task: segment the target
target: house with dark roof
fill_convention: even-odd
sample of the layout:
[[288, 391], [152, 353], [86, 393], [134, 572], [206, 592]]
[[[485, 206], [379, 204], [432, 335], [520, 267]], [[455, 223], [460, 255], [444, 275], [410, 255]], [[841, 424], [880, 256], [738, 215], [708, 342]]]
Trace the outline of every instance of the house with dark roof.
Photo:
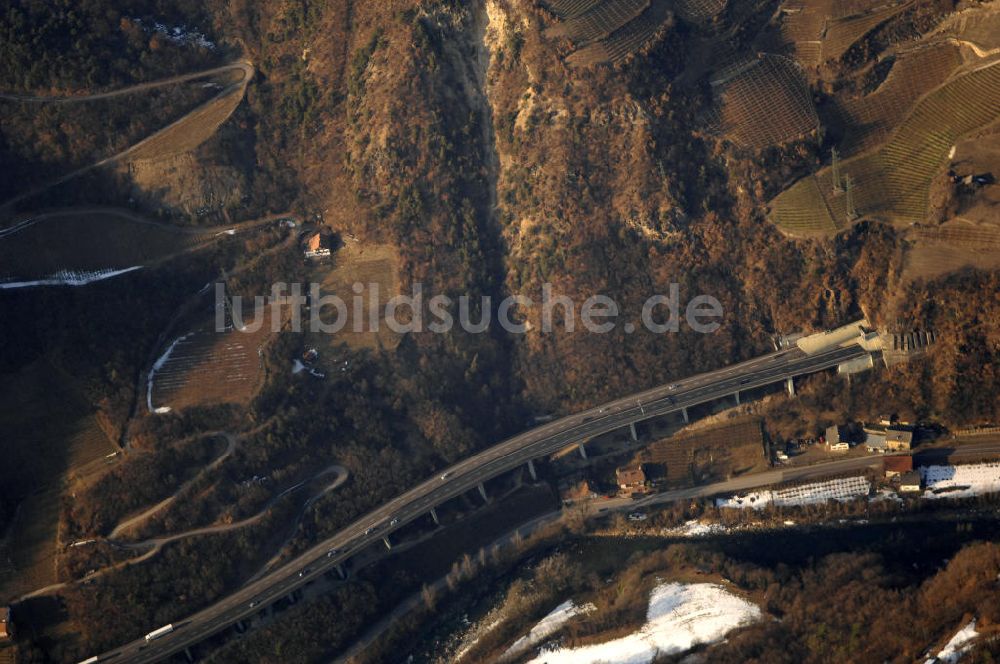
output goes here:
[[631, 493], [644, 490], [646, 485], [647, 477], [642, 464], [636, 464], [634, 465], [616, 469], [616, 480], [619, 487], [622, 492]]
[[883, 461], [884, 474], [887, 479], [900, 476], [913, 471], [913, 458], [910, 456], [888, 456]]

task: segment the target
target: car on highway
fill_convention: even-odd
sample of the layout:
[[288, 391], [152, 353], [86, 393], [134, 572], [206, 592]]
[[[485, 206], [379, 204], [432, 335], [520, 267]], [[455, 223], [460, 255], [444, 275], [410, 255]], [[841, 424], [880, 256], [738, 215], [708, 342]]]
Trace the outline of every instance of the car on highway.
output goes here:
[[251, 601], [249, 604], [249, 608], [255, 608], [257, 605], [257, 601]]
[[375, 525], [368, 527], [364, 532], [364, 535], [369, 535], [373, 533], [379, 528]]
[[335, 548], [328, 550], [327, 557], [331, 558], [335, 556], [339, 553], [339, 550]]
[[668, 386], [668, 391], [672, 391], [680, 387], [680, 383], [676, 383]]
[[752, 381], [751, 380], [750, 378], [740, 379], [740, 385], [743, 385], [748, 383]]
[[453, 473], [449, 471], [444, 473], [440, 476], [440, 479], [444, 481], [450, 478], [452, 474]]
[[311, 572], [311, 568], [305, 568], [299, 572], [298, 576], [301, 578]]
[[390, 522], [389, 526], [395, 526], [399, 523], [399, 519], [397, 518], [393, 518]]

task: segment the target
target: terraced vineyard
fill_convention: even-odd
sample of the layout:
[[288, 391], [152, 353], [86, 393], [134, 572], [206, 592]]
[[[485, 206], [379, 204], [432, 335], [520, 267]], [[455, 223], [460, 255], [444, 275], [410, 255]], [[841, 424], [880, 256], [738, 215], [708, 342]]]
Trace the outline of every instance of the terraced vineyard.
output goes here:
[[588, 42], [604, 38], [621, 28], [637, 17], [651, 5], [650, 0], [607, 0], [594, 6], [582, 14], [566, 20], [550, 29], [549, 35], [555, 37], [567, 37], [577, 43]]
[[579, 50], [568, 57], [567, 62], [574, 66], [590, 66], [606, 62], [616, 63], [623, 61], [649, 44], [653, 42], [658, 32], [665, 27], [670, 19], [669, 1], [665, 0], [653, 0], [649, 8], [635, 19], [606, 37]]
[[[853, 198], [858, 215], [904, 225], [922, 221], [927, 216], [929, 187], [935, 174], [944, 164], [953, 145], [964, 135], [995, 122], [1000, 116], [1000, 63], [994, 63], [956, 78], [925, 97], [899, 126], [888, 142], [878, 151], [843, 161], [840, 172], [855, 183]], [[789, 232], [826, 233], [848, 225], [847, 203], [848, 195], [834, 192], [831, 169], [827, 168], [812, 177], [801, 180], [772, 201], [771, 220]], [[818, 205], [817, 192], [824, 205]]]
[[676, 5], [676, 11], [679, 16], [685, 20], [696, 23], [707, 23], [723, 12], [726, 6], [728, 0], [677, 0]]
[[796, 60], [805, 67], [810, 68], [817, 66], [821, 61], [821, 40], [829, 3], [809, 2], [802, 0], [793, 0], [782, 5], [782, 16], [779, 30], [782, 41], [791, 48]]
[[830, 20], [826, 23], [822, 40], [821, 60], [839, 59], [857, 42], [876, 27], [903, 11], [910, 3], [902, 5], [886, 7], [864, 14], [838, 19]]
[[911, 237], [913, 241], [906, 252], [901, 280], [905, 283], [919, 278], [928, 279], [967, 267], [990, 270], [1000, 268], [1000, 227], [969, 224], [958, 222], [950, 222], [941, 227], [917, 227]]
[[953, 42], [940, 41], [900, 55], [882, 84], [873, 92], [861, 98], [846, 103], [841, 110], [841, 118], [848, 130], [842, 144], [842, 154], [849, 156], [874, 147], [884, 142], [894, 127], [898, 125], [923, 95], [944, 83], [962, 63], [961, 49]]
[[757, 149], [779, 144], [795, 139], [817, 128], [819, 122], [806, 78], [795, 62], [782, 56], [765, 55], [760, 57], [755, 65], [739, 68], [737, 73], [719, 86], [721, 130], [737, 144]]
[[835, 2], [831, 0], [792, 0], [783, 4], [779, 33], [784, 44], [792, 49], [795, 59], [807, 68], [812, 68], [829, 59], [839, 59], [853, 45], [877, 26], [904, 10], [910, 3], [874, 8], [880, 0], [853, 0], [846, 2]]
[[579, 16], [587, 12], [604, 0], [549, 0], [544, 3], [547, 8], [560, 18], [567, 19]]
[[[176, 410], [191, 406], [215, 403], [243, 403], [253, 396], [262, 377], [261, 361], [258, 352], [270, 335], [269, 311], [259, 332], [241, 332], [233, 329], [220, 333], [203, 328], [176, 341], [165, 360], [160, 363], [150, 381], [149, 403], [153, 410], [162, 409]], [[248, 318], [246, 323], [251, 326], [253, 322]]]

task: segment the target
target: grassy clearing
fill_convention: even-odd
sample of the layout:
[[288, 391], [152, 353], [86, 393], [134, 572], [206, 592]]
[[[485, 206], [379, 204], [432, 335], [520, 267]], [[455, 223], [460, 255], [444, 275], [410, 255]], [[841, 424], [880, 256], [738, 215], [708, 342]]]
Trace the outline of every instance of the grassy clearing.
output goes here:
[[195, 246], [205, 238], [155, 225], [142, 223], [132, 218], [107, 212], [93, 212], [46, 218], [0, 240], [0, 278], [29, 279], [46, 277], [62, 270], [80, 270], [120, 269], [140, 265], [148, 265]]
[[117, 449], [99, 427], [89, 405], [74, 389], [69, 378], [59, 374], [44, 361], [37, 361], [13, 375], [4, 376], [0, 383], [0, 402], [5, 406], [0, 412], [0, 429], [5, 435], [4, 451], [5, 462], [0, 468], [0, 485], [8, 502], [20, 507], [4, 541], [0, 558], [0, 598], [25, 592], [54, 582], [60, 507], [64, 491], [71, 490], [71, 479], [84, 479], [90, 473], [106, 468], [108, 461], [104, 458]]
[[[842, 177], [850, 177], [855, 184], [854, 200], [859, 219], [865, 217], [905, 226], [923, 221], [927, 217], [930, 185], [936, 173], [947, 161], [951, 149], [960, 138], [995, 121], [1000, 111], [1000, 64], [993, 64], [973, 71], [955, 79], [926, 96], [900, 125], [887, 143], [878, 151], [846, 160], [841, 165]], [[771, 220], [790, 233], [839, 230], [850, 224], [847, 213], [847, 196], [834, 190], [831, 169], [825, 168], [815, 175], [801, 180], [771, 201]]]
[[[385, 325], [384, 304], [400, 291], [398, 250], [390, 245], [366, 245], [351, 240], [333, 255], [333, 270], [327, 265], [319, 266], [313, 271], [312, 280], [321, 283], [321, 292], [325, 295], [338, 295], [347, 305], [346, 324], [340, 332], [333, 334], [309, 333], [307, 343], [320, 349], [334, 349], [342, 342], [353, 348], [376, 348], [380, 346], [391, 349], [398, 345], [400, 337]], [[378, 329], [374, 331], [368, 323], [371, 319], [368, 297], [373, 284], [377, 284], [383, 306], [377, 313]], [[353, 303], [354, 294], [352, 287], [357, 283], [363, 284], [365, 289], [362, 301], [362, 321], [356, 321]], [[331, 309], [321, 311], [324, 322], [333, 323], [337, 314]], [[360, 324], [363, 331], [355, 332], [356, 324]], [[332, 370], [334, 366], [326, 365]]]

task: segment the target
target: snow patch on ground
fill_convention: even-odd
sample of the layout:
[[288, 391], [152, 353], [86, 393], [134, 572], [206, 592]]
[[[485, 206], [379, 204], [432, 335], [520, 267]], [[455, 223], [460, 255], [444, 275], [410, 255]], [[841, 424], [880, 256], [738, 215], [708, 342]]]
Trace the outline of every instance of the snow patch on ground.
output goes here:
[[723, 586], [715, 584], [694, 584], [664, 583], [654, 588], [649, 601], [646, 623], [640, 630], [628, 636], [601, 644], [577, 648], [544, 650], [530, 664], [593, 664], [613, 662], [617, 664], [647, 664], [660, 655], [685, 652], [696, 645], [717, 642], [733, 629], [751, 623], [761, 617], [761, 611], [757, 606], [728, 592]]
[[1000, 461], [975, 464], [932, 466], [921, 467], [919, 470], [926, 488], [923, 497], [930, 499], [971, 497], [988, 493], [1000, 492]]
[[761, 509], [770, 503], [780, 507], [799, 506], [813, 504], [823, 504], [830, 500], [847, 501], [868, 495], [871, 488], [870, 482], [864, 477], [844, 478], [774, 490], [763, 490], [716, 500], [716, 507], [741, 509], [746, 508]]
[[589, 603], [582, 606], [577, 606], [573, 600], [567, 600], [554, 609], [531, 629], [528, 634], [520, 638], [503, 654], [502, 659], [512, 658], [526, 651], [530, 648], [540, 643], [560, 629], [574, 617], [594, 611], [596, 607]]
[[153, 22], [149, 25], [137, 18], [132, 21], [141, 26], [148, 32], [153, 32], [158, 34], [175, 43], [185, 45], [194, 46], [207, 49], [215, 49], [215, 44], [211, 41], [202, 33], [198, 31], [189, 29], [185, 26], [177, 26], [171, 27], [159, 22]]
[[924, 664], [932, 664], [936, 662], [943, 664], [956, 664], [963, 654], [971, 648], [971, 642], [977, 637], [976, 622], [974, 619], [962, 629], [958, 631], [946, 645], [938, 654], [936, 658], [930, 658]]
[[725, 525], [714, 523], [705, 523], [698, 520], [690, 520], [681, 526], [666, 530], [664, 534], [668, 536], [693, 537], [697, 537], [728, 532], [728, 530]]
[[114, 270], [110, 269], [94, 271], [79, 271], [63, 270], [43, 279], [37, 280], [17, 282], [6, 282], [0, 283], [0, 289], [12, 289], [48, 286], [67, 286], [78, 287], [112, 278], [141, 269], [144, 266], [135, 266], [128, 268]]

